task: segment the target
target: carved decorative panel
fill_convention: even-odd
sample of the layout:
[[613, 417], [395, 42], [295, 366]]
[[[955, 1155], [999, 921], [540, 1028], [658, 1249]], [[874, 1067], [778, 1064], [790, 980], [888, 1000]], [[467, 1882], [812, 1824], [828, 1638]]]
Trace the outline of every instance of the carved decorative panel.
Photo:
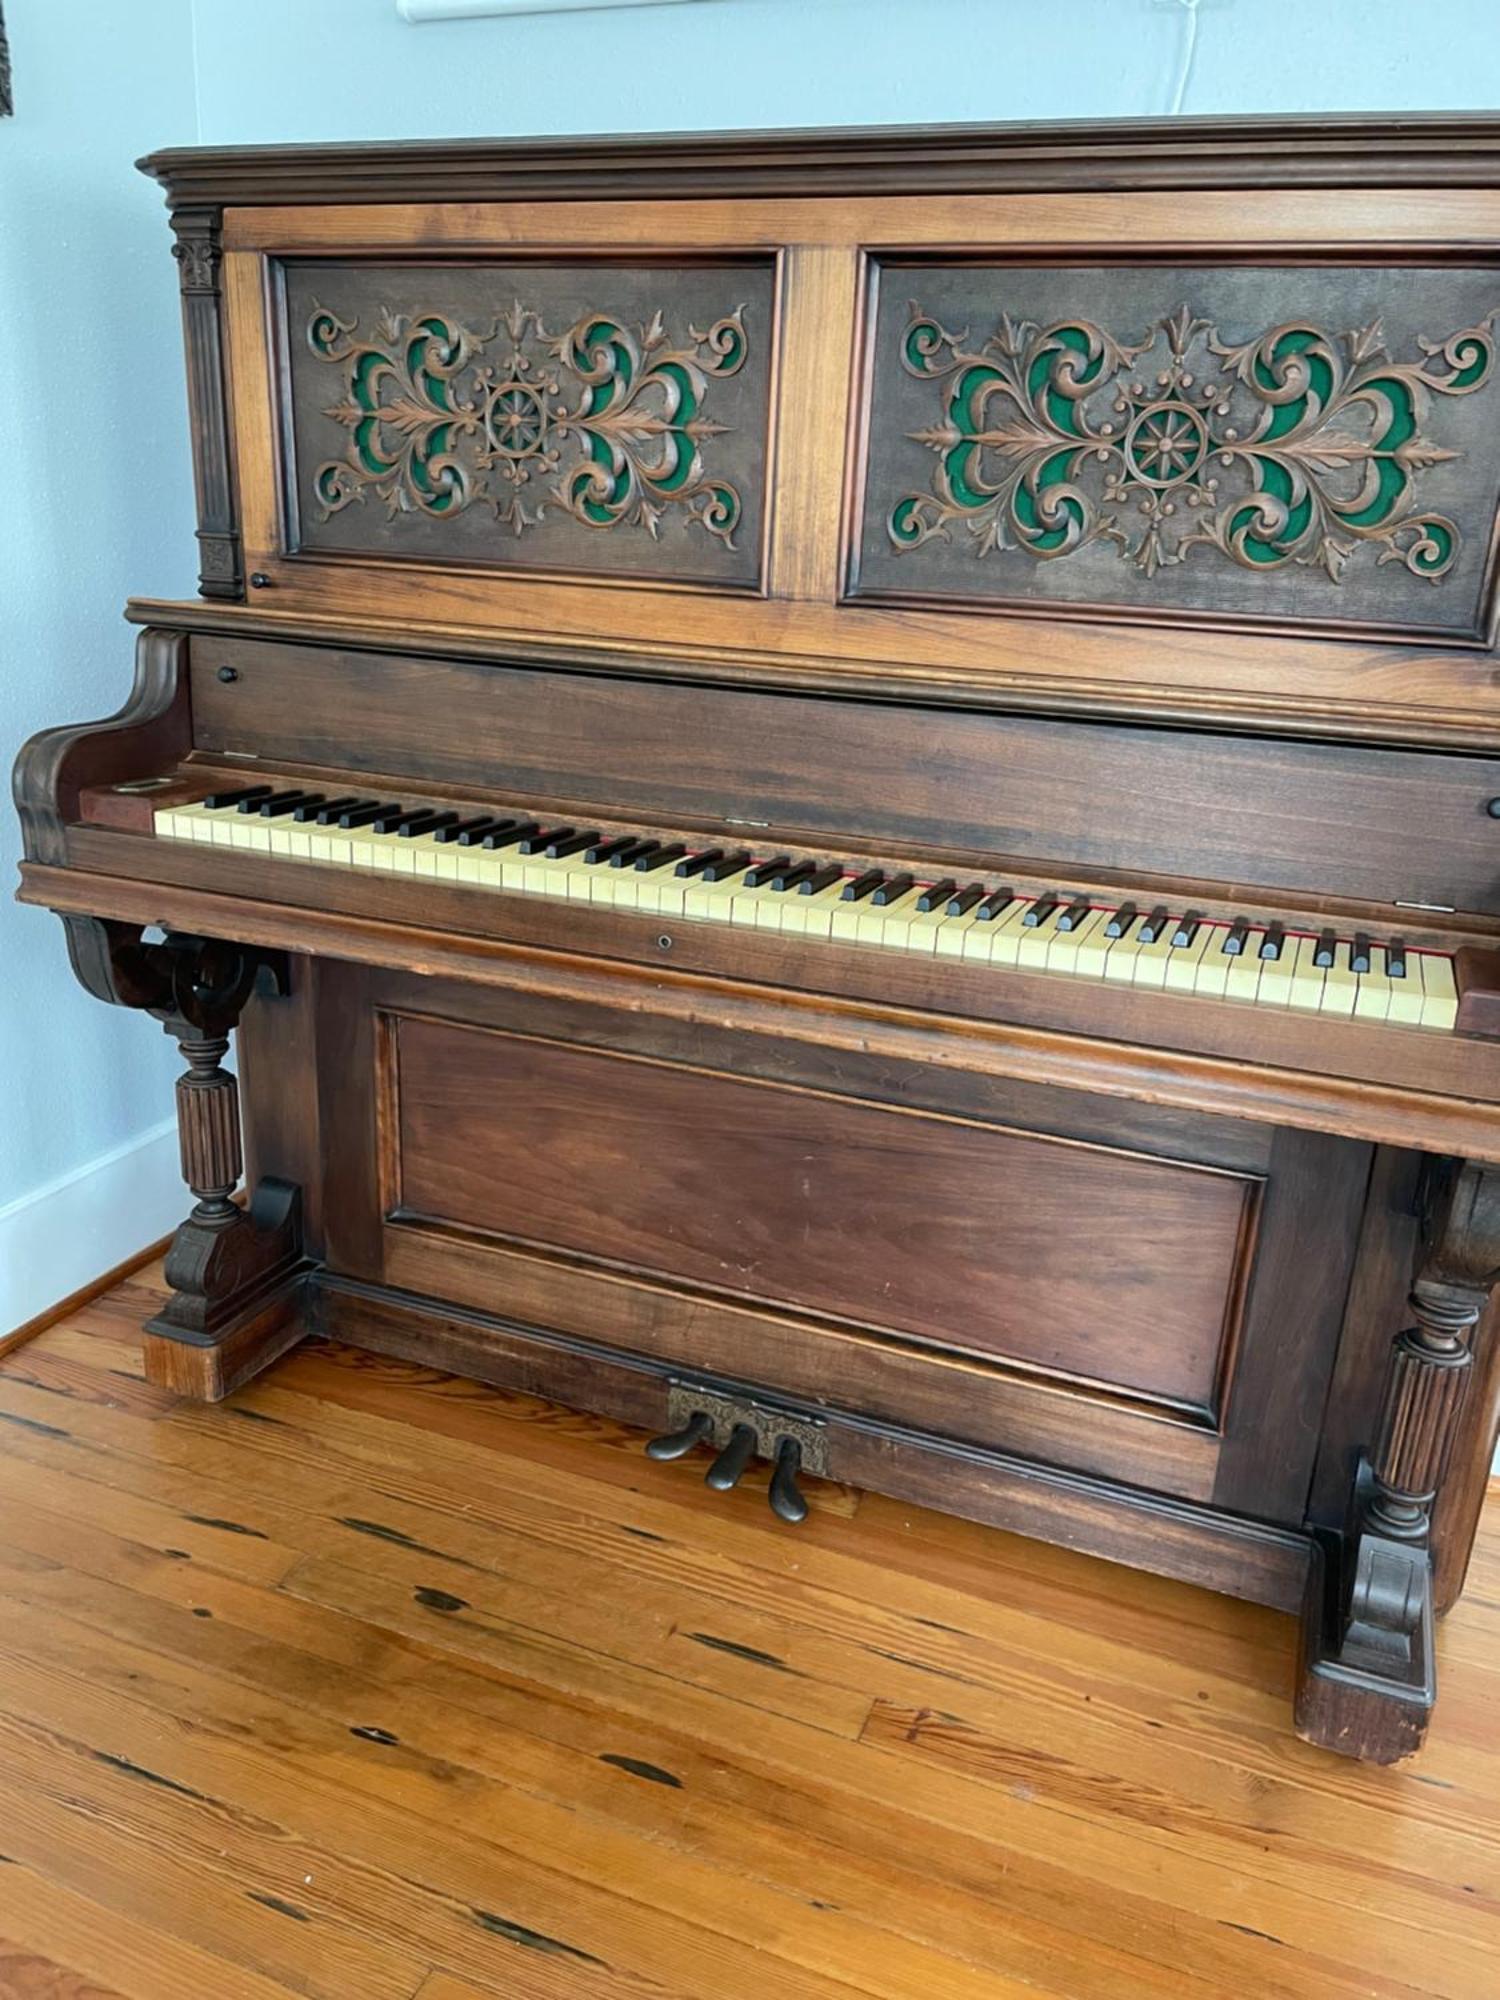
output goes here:
[[561, 570], [752, 587], [760, 581], [775, 310], [775, 265], [761, 259], [705, 265], [563, 264], [377, 265], [293, 262], [282, 267], [282, 338], [287, 360], [287, 510], [294, 546], [309, 552], [373, 555], [521, 570]]
[[856, 594], [1133, 613], [1368, 627], [1473, 640], [1486, 626], [1491, 552], [1500, 493], [1500, 386], [1495, 386], [1500, 269], [945, 266], [916, 264], [879, 267], [872, 313], [866, 481], [858, 530]]

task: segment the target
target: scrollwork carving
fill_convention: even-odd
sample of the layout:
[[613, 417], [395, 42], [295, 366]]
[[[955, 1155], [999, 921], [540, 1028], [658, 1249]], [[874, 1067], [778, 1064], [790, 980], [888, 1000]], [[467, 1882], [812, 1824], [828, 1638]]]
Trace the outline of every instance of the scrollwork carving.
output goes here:
[[1483, 387], [1493, 371], [1499, 310], [1447, 337], [1417, 340], [1421, 358], [1397, 360], [1389, 352], [1380, 319], [1347, 333], [1293, 320], [1239, 341], [1184, 305], [1129, 342], [1082, 318], [1043, 326], [1002, 315], [995, 333], [976, 347], [913, 304], [899, 353], [906, 372], [941, 386], [939, 421], [910, 435], [938, 458], [930, 490], [901, 497], [887, 515], [887, 534], [898, 553], [912, 550], [962, 524], [978, 555], [1013, 548], [1045, 562], [1104, 541], [1148, 578], [1206, 546], [1253, 573], [1295, 564], [1319, 568], [1336, 584], [1360, 547], [1375, 544], [1377, 564], [1396, 563], [1436, 584], [1451, 568], [1462, 539], [1455, 521], [1420, 504], [1423, 472], [1462, 453], [1423, 434], [1433, 399], [1468, 396]]
[[348, 452], [316, 467], [311, 486], [323, 520], [373, 493], [393, 515], [416, 512], [438, 521], [487, 503], [503, 527], [521, 535], [555, 504], [586, 528], [640, 527], [655, 537], [664, 511], [676, 508], [730, 548], [743, 509], [740, 491], [705, 467], [703, 446], [726, 428], [704, 413], [710, 382], [738, 372], [748, 351], [743, 307], [674, 345], [660, 311], [637, 327], [602, 312], [585, 314], [562, 333], [550, 332], [537, 312], [518, 301], [486, 331], [474, 331], [444, 311], [383, 312], [374, 335], [361, 334], [356, 320], [316, 305], [306, 327], [306, 345], [317, 359], [341, 370], [344, 395], [324, 413], [350, 432]]

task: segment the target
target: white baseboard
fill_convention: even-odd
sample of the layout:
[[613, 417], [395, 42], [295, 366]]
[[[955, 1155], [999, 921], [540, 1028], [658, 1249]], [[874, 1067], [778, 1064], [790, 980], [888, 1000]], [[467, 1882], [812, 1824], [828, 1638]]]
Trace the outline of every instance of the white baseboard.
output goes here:
[[0, 1337], [41, 1314], [176, 1228], [189, 1204], [181, 1178], [175, 1120], [169, 1120], [77, 1169], [0, 1207]]

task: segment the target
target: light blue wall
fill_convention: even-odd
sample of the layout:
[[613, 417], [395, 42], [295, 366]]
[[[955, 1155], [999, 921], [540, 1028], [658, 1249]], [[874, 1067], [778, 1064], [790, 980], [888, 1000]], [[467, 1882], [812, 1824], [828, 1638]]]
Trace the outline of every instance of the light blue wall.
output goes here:
[[[160, 144], [823, 123], [1149, 115], [1167, 112], [1459, 109], [1500, 105], [1500, 9], [1487, 0], [1199, 0], [1031, 0], [707, 0], [701, 5], [407, 27], [389, 0], [7, 0], [19, 113], [0, 127], [0, 351], [6, 355], [5, 476], [0, 488], [0, 763], [33, 726], [111, 710], [128, 687], [129, 638], [117, 615], [126, 593], [183, 594], [192, 590], [190, 495], [173, 270], [158, 194], [130, 166], [137, 153]], [[55, 920], [0, 901], [0, 1207], [128, 1142], [167, 1114], [174, 1063], [152, 1025], [96, 1006], [71, 984]], [[0, 882], [11, 882], [17, 843], [11, 814], [0, 810]], [[27, 1275], [44, 1305], [51, 1266]], [[142, 1207], [141, 1238], [158, 1226]]]
[[[192, 139], [196, 129], [188, 0], [153, 0], [139, 8], [58, 0], [13, 0], [7, 8], [19, 114], [0, 125], [0, 336], [4, 453], [0, 492], [0, 767], [34, 728], [117, 708], [129, 687], [130, 639], [119, 612], [131, 589], [188, 590], [194, 585], [192, 495], [187, 473], [178, 309], [158, 197], [129, 164], [151, 142]], [[20, 839], [6, 793], [0, 824], [0, 1207], [115, 1146], [168, 1113], [173, 1067], [154, 1027], [90, 1000], [68, 975], [57, 920], [10, 902]]]
[[1500, 8], [1485, 0], [1203, 0], [1191, 11], [1178, 0], [713, 0], [694, 6], [405, 26], [389, 0], [197, 0], [200, 106], [206, 140], [298, 139], [1151, 115], [1173, 110], [1196, 10], [1196, 45], [1183, 106], [1189, 112], [1472, 108], [1500, 103]]

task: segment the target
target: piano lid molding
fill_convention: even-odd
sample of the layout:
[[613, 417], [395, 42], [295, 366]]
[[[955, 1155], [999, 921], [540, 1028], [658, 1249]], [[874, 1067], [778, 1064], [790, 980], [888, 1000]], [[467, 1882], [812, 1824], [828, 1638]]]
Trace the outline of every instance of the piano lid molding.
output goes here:
[[392, 516], [415, 511], [440, 520], [481, 502], [492, 508], [496, 525], [518, 536], [539, 525], [552, 504], [586, 528], [635, 527], [656, 538], [664, 510], [675, 507], [730, 549], [744, 510], [739, 487], [705, 466], [704, 450], [729, 427], [707, 413], [711, 380], [736, 375], [749, 352], [743, 304], [703, 329], [693, 324], [674, 338], [659, 306], [638, 326], [602, 310], [585, 313], [561, 333], [548, 330], [541, 313], [518, 298], [485, 331], [475, 331], [441, 309], [407, 314], [382, 306], [373, 332], [360, 333], [358, 320], [317, 304], [304, 331], [309, 352], [338, 371], [342, 396], [322, 413], [351, 433], [345, 454], [320, 464], [310, 479], [320, 521], [373, 493]]

